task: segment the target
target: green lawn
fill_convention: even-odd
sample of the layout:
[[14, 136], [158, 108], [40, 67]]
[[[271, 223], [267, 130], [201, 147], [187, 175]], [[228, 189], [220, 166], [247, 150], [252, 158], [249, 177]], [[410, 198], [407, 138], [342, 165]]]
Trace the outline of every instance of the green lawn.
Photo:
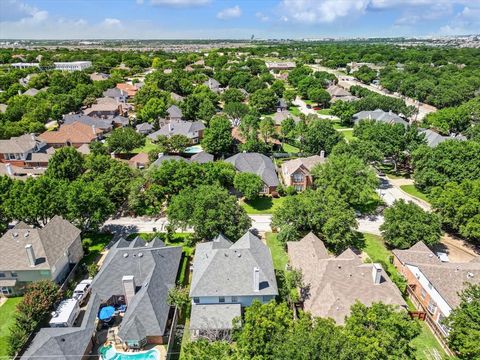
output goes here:
[[300, 149], [296, 147], [286, 143], [282, 143], [282, 150], [285, 152], [290, 154], [295, 153], [299, 153], [300, 151]]
[[85, 248], [85, 243], [91, 243], [87, 247], [85, 254], [87, 254], [83, 257], [82, 262], [87, 266], [91, 264], [96, 261], [105, 247], [112, 240], [113, 236], [112, 234], [91, 233], [85, 235], [82, 240]]
[[354, 139], [355, 138], [353, 134], [353, 130], [346, 130], [344, 131], [340, 131], [341, 135], [342, 133], [343, 135], [347, 141], [350, 141]]
[[288, 109], [291, 114], [298, 117], [301, 115], [301, 112], [297, 106], [290, 106], [289, 109]]
[[412, 345], [416, 346], [416, 360], [435, 360], [436, 358], [433, 354], [439, 354], [443, 360], [449, 358], [425, 322], [421, 321], [421, 333], [412, 341]]
[[143, 147], [137, 148], [131, 151], [131, 152], [135, 154], [142, 153], [147, 153], [152, 150], [155, 150], [157, 146], [147, 137], [145, 143], [145, 144]]
[[429, 202], [429, 200], [426, 194], [425, 194], [416, 188], [415, 185], [402, 185], [400, 186], [402, 190], [411, 195], [427, 202]]
[[274, 268], [276, 270], [285, 270], [286, 265], [288, 262], [288, 257], [284, 247], [277, 239], [277, 234], [271, 233], [266, 233], [266, 241], [267, 245], [271, 250]]
[[10, 332], [10, 328], [15, 321], [14, 316], [16, 311], [16, 307], [18, 303], [22, 300], [22, 297], [15, 297], [13, 298], [9, 298], [0, 308], [0, 358], [4, 357], [7, 358], [8, 354], [7, 352], [8, 348], [8, 339]]
[[325, 109], [317, 110], [318, 115], [319, 114], [326, 115], [331, 115], [331, 110], [332, 109], [329, 108]]
[[382, 237], [376, 235], [364, 233], [364, 237], [365, 241], [365, 246], [363, 251], [366, 252], [372, 261], [373, 262], [381, 263], [385, 270], [390, 274], [399, 274], [394, 266], [390, 261], [391, 252], [387, 249], [382, 238]]
[[254, 200], [250, 201], [241, 201], [240, 204], [248, 214], [272, 214], [277, 207], [281, 205], [285, 198], [285, 197], [278, 198], [274, 198], [267, 196], [261, 196]]

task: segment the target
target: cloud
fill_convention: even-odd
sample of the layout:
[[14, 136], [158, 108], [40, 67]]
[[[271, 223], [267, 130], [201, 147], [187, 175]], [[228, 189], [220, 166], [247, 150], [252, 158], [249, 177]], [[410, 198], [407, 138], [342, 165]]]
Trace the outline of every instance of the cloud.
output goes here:
[[201, 6], [209, 4], [212, 0], [150, 0], [151, 5], [165, 6], [182, 7]]
[[444, 35], [458, 35], [473, 34], [478, 33], [478, 29], [480, 29], [480, 4], [472, 4], [464, 7], [464, 8], [454, 16], [450, 22], [440, 28], [440, 33]]
[[269, 21], [270, 19], [270, 17], [261, 12], [257, 12], [255, 15], [260, 21], [265, 22]]
[[237, 4], [236, 6], [229, 8], [224, 9], [219, 12], [218, 11], [217, 18], [222, 20], [226, 20], [234, 18], [237, 18], [241, 16], [242, 12], [239, 6]]
[[363, 13], [370, 2], [370, 0], [344, 0], [340, 1], [334, 0], [282, 0], [280, 7], [284, 14], [280, 17], [284, 21], [291, 21], [302, 23], [331, 23], [340, 18]]
[[105, 18], [101, 25], [103, 25], [107, 27], [118, 27], [122, 25], [121, 21], [119, 19], [113, 18]]

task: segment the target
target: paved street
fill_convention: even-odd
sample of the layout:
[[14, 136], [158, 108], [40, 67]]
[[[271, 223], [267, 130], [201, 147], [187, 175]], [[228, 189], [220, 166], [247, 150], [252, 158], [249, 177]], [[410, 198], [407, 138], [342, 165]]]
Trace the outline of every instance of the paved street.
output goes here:
[[413, 106], [419, 109], [418, 115], [414, 116], [414, 120], [420, 120], [424, 118], [428, 113], [435, 112], [437, 109], [433, 106], [427, 104], [421, 103], [414, 99], [404, 96], [400, 94], [392, 94], [388, 92], [382, 88], [377, 86], [364, 84], [362, 83], [352, 76], [346, 74], [337, 70], [329, 68], [319, 65], [310, 65], [311, 68], [318, 71], [323, 71], [331, 73], [335, 75], [339, 80], [338, 85], [348, 90], [351, 86], [356, 85], [361, 86], [377, 93], [387, 96], [403, 99], [407, 105]]

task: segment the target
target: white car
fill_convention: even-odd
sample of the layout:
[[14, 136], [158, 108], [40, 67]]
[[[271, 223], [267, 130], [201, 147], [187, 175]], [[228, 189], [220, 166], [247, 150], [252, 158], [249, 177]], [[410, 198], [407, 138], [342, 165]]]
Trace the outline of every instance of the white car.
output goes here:
[[81, 304], [87, 297], [91, 289], [91, 285], [92, 281], [91, 279], [85, 279], [87, 280], [82, 280], [76, 287], [73, 292], [72, 298], [77, 300]]

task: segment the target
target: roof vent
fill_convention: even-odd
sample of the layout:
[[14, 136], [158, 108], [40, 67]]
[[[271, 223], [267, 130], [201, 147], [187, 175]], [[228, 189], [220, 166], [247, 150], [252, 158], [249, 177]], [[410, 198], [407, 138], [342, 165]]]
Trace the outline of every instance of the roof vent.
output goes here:
[[124, 253], [123, 256], [125, 258], [129, 257], [128, 256], [128, 253]]
[[475, 275], [471, 272], [468, 272], [467, 275], [468, 278], [473, 278], [474, 276]]
[[12, 234], [14, 238], [18, 237], [18, 233], [15, 232]]
[[143, 257], [143, 253], [139, 252], [141, 253], [138, 253], [138, 257]]
[[29, 236], [29, 231], [27, 230], [24, 235], [25, 238]]
[[237, 253], [237, 257], [241, 258], [239, 257], [241, 257], [241, 253]]

